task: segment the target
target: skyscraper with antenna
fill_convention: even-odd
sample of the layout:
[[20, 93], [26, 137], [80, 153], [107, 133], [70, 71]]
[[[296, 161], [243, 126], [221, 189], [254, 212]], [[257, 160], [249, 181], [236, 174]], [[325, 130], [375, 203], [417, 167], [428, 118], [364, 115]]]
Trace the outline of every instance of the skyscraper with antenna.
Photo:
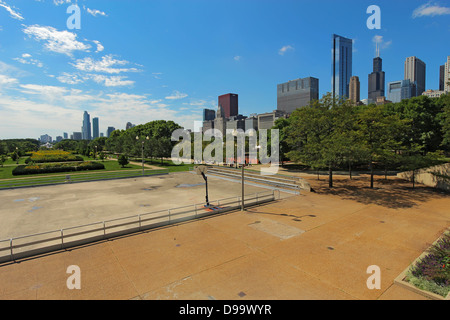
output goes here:
[[382, 60], [380, 57], [380, 50], [378, 42], [376, 42], [376, 49], [375, 53], [376, 57], [373, 60], [373, 72], [369, 74], [368, 87], [368, 97], [369, 103], [376, 103], [378, 97], [382, 97], [385, 96], [385, 73], [382, 69]]

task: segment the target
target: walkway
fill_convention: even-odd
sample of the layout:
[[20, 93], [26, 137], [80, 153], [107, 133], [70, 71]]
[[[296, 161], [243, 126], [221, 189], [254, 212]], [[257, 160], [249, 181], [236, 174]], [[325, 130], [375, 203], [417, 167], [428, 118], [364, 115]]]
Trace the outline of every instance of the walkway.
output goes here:
[[[394, 191], [388, 186], [377, 190], [357, 189], [364, 194], [364, 198], [341, 185], [341, 192], [331, 193], [317, 185], [318, 192], [293, 197], [274, 203], [252, 209], [245, 213], [237, 212], [94, 244], [76, 249], [0, 266], [0, 299], [260, 299], [425, 299], [394, 284], [394, 279], [438, 237], [450, 224], [450, 196], [422, 188], [413, 190], [399, 184]], [[368, 290], [366, 268], [371, 265], [378, 265], [381, 269], [381, 290]], [[66, 268], [75, 264], [81, 268], [81, 290], [68, 290]], [[398, 200], [382, 201], [378, 197], [390, 197]]]

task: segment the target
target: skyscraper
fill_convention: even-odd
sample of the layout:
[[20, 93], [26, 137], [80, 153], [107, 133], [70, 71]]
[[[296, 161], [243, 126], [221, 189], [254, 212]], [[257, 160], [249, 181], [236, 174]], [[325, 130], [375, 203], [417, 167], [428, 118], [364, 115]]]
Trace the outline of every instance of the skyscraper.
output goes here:
[[359, 77], [357, 76], [352, 76], [350, 80], [349, 89], [349, 94], [350, 94], [349, 98], [352, 103], [356, 105], [360, 103], [360, 84]]
[[277, 85], [277, 110], [285, 113], [290, 114], [297, 109], [308, 105], [311, 101], [319, 99], [319, 79], [311, 77], [293, 80], [282, 84]]
[[426, 64], [421, 60], [414, 56], [406, 58], [405, 62], [404, 79], [409, 80], [414, 83], [415, 83], [416, 87], [416, 96], [420, 96], [426, 89]]
[[237, 116], [239, 112], [238, 103], [238, 96], [237, 94], [227, 93], [229, 94], [222, 95], [218, 97], [218, 103], [219, 105], [222, 109], [224, 118], [228, 118], [233, 116]]
[[369, 102], [376, 102], [378, 97], [382, 97], [385, 96], [385, 72], [382, 71], [382, 60], [379, 56], [373, 59], [373, 73], [369, 74], [368, 85], [368, 96]]
[[444, 91], [445, 87], [445, 65], [441, 65], [440, 67], [439, 80], [439, 89], [440, 91]]
[[447, 59], [447, 61], [444, 66], [444, 91], [446, 92], [450, 92], [450, 56], [448, 56]]
[[394, 103], [396, 103], [400, 102], [404, 99], [408, 99], [415, 96], [415, 84], [413, 83], [409, 80], [399, 80], [401, 81], [397, 81], [389, 82], [387, 86], [387, 98]]
[[107, 132], [107, 137], [109, 138], [110, 137], [112, 132], [116, 130], [115, 129], [114, 127], [108, 127]]
[[93, 133], [93, 139], [95, 139], [99, 137], [99, 119], [97, 116], [95, 119], [94, 117], [92, 121]]
[[352, 50], [353, 43], [352, 39], [345, 38], [335, 34], [333, 34], [332, 37], [332, 93], [333, 97], [340, 98], [349, 98], [349, 89], [350, 79], [352, 75]]
[[82, 139], [85, 140], [91, 140], [91, 127], [90, 116], [87, 111], [85, 111], [83, 116], [82, 135]]
[[216, 116], [216, 112], [214, 110], [208, 109], [203, 109], [203, 121], [207, 121], [214, 120]]

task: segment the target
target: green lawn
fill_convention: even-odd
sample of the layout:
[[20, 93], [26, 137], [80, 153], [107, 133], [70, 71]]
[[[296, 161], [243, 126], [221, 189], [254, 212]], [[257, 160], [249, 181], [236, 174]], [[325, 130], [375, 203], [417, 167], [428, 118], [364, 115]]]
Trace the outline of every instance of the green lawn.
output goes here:
[[[171, 172], [180, 172], [189, 171], [190, 168], [194, 167], [194, 164], [183, 164], [177, 165], [175, 164], [171, 161], [167, 160], [163, 160], [161, 164], [161, 159], [145, 159], [146, 164], [155, 166], [168, 169], [170, 173]], [[143, 160], [138, 160], [141, 161]]]
[[[40, 175], [25, 175], [18, 177], [12, 175], [12, 172], [16, 166], [14, 165], [8, 166], [0, 167], [0, 179], [16, 179], [31, 178], [35, 178], [39, 176], [52, 176], [65, 175], [65, 173], [48, 173]], [[122, 171], [137, 170], [142, 168], [139, 166], [129, 164], [123, 168], [119, 165], [117, 161], [97, 161], [103, 164], [106, 168], [103, 170], [93, 170], [88, 172], [95, 173], [109, 171], [116, 171], [120, 172]], [[69, 172], [70, 175], [74, 176], [81, 173], [73, 172]]]

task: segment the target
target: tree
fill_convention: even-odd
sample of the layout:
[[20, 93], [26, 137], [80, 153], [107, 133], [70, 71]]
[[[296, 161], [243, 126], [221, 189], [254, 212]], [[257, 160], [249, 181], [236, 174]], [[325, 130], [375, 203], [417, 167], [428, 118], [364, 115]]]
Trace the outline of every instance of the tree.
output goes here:
[[99, 153], [99, 157], [102, 162], [105, 160], [106, 156], [106, 155], [103, 151]]
[[5, 161], [6, 162], [7, 159], [5, 155], [1, 154], [3, 155], [0, 155], [0, 162], [2, 168]]
[[362, 150], [366, 153], [370, 171], [370, 188], [374, 188], [374, 162], [381, 162], [387, 159], [389, 153], [396, 153], [402, 144], [402, 136], [409, 132], [408, 127], [409, 122], [406, 120], [401, 120], [397, 114], [387, 114], [383, 105], [378, 106], [374, 105], [370, 105], [362, 108], [358, 114], [358, 131], [359, 139]]
[[312, 102], [308, 107], [297, 109], [291, 116], [289, 129], [285, 130], [287, 142], [291, 150], [288, 154], [289, 158], [294, 161], [300, 162], [312, 168], [316, 169], [326, 167], [329, 172], [329, 187], [333, 188], [333, 170], [344, 161], [345, 146], [350, 144], [349, 136], [342, 135], [348, 128], [351, 118], [347, 119], [352, 112], [350, 106], [346, 101], [342, 100], [337, 101], [331, 97], [331, 94], [327, 94], [321, 100]]
[[129, 165], [129, 161], [127, 156], [123, 154], [119, 156], [118, 161], [118, 162], [122, 167], [123, 169], [128, 163]]
[[286, 140], [287, 134], [287, 130], [289, 130], [289, 127], [290, 123], [289, 119], [281, 118], [280, 118], [275, 121], [274, 127], [271, 129], [277, 129], [280, 131], [279, 132], [280, 159], [281, 161], [282, 166], [284, 161], [288, 160], [288, 158], [287, 154], [291, 151], [289, 145]]

